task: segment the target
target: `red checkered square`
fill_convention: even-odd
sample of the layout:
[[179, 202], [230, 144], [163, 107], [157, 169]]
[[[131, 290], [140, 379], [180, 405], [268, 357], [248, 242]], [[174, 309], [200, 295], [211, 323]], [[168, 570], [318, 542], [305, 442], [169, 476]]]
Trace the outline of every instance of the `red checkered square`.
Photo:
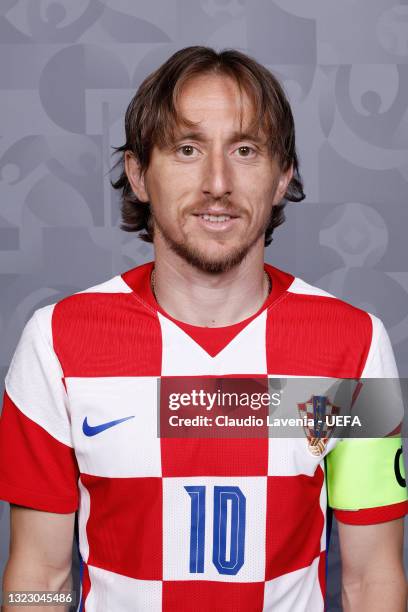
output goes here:
[[163, 581], [163, 612], [206, 612], [218, 610], [225, 612], [234, 612], [248, 610], [263, 610], [264, 582], [250, 583], [235, 583], [200, 581]]
[[148, 580], [162, 580], [162, 479], [153, 477], [139, 478], [106, 478], [87, 475], [81, 475], [81, 481], [88, 490], [90, 497], [90, 515], [86, 529], [89, 546], [88, 564], [133, 578]]
[[171, 477], [198, 476], [266, 476], [268, 468], [268, 438], [246, 439], [229, 438], [223, 439], [218, 438], [198, 439], [188, 438], [184, 439], [162, 438], [161, 443], [162, 467], [163, 476]]
[[324, 516], [320, 506], [320, 494], [324, 481], [324, 477], [322, 469], [319, 465], [314, 476], [299, 475], [295, 476], [269, 476], [267, 484], [266, 554], [266, 572], [265, 579], [269, 580], [309, 565], [320, 554], [320, 543], [324, 522]]

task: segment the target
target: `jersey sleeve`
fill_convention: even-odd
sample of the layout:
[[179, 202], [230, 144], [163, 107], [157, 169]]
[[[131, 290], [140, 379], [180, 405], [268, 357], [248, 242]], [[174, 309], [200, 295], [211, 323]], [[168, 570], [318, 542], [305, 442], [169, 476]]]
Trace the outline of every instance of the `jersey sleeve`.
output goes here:
[[[334, 514], [339, 521], [350, 524], [372, 524], [388, 521], [405, 516], [408, 511], [408, 502], [401, 433], [401, 427], [404, 411], [401, 395], [395, 392], [395, 387], [399, 386], [397, 366], [389, 337], [383, 324], [377, 317], [370, 315], [372, 322], [372, 338], [365, 365], [361, 377], [363, 390], [360, 404], [366, 409], [370, 407], [370, 397], [377, 413], [373, 429], [381, 430], [381, 437], [351, 438], [340, 441], [326, 457], [328, 503], [334, 510]], [[377, 379], [365, 383], [363, 379]]]
[[40, 510], [58, 513], [70, 513], [78, 508], [78, 482], [79, 472], [72, 442], [68, 399], [63, 380], [63, 372], [59, 361], [53, 349], [51, 321], [54, 304], [37, 310], [25, 326], [12, 359], [5, 381], [3, 408], [0, 420], [0, 499], [16, 504]]

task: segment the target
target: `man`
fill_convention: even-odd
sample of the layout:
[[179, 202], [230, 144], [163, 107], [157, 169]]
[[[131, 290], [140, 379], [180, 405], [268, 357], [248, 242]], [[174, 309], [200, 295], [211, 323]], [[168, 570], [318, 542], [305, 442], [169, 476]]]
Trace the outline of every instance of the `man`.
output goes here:
[[[166, 385], [187, 384], [190, 378], [286, 376], [342, 378], [397, 377], [391, 345], [381, 320], [263, 262], [265, 246], [270, 243], [273, 229], [282, 222], [284, 200], [300, 201], [304, 196], [299, 174], [292, 112], [278, 81], [263, 67], [239, 52], [192, 47], [179, 51], [144, 81], [126, 112], [126, 144], [120, 148], [123, 173], [113, 185], [123, 191], [123, 229], [142, 232], [143, 239], [154, 243], [155, 260], [37, 311], [26, 326], [8, 373], [0, 436], [0, 497], [11, 502], [11, 551], [4, 581], [4, 590], [59, 590], [69, 585], [71, 547], [76, 509], [82, 565], [82, 599], [86, 612], [148, 610], [317, 612], [324, 609], [326, 529], [326, 468], [329, 476], [329, 503], [336, 509], [342, 554], [344, 611], [405, 611], [406, 586], [402, 562], [403, 519], [408, 503], [401, 461], [397, 481], [393, 463], [401, 455], [399, 435], [382, 440], [334, 441], [312, 449], [306, 436], [297, 439], [157, 436], [158, 407]], [[162, 381], [159, 403], [157, 377]]]

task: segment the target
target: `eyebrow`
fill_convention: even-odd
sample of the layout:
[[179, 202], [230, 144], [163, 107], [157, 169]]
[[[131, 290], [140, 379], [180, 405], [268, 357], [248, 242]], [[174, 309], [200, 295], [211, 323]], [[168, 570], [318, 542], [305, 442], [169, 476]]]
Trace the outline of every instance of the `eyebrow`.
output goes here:
[[[228, 139], [228, 142], [231, 143], [239, 141], [243, 141], [247, 140], [261, 145], [266, 144], [266, 139], [261, 137], [254, 133], [236, 131], [232, 133]], [[198, 130], [192, 131], [181, 131], [175, 134], [175, 141], [184, 140], [194, 140], [200, 142], [207, 142], [208, 140], [204, 133]]]

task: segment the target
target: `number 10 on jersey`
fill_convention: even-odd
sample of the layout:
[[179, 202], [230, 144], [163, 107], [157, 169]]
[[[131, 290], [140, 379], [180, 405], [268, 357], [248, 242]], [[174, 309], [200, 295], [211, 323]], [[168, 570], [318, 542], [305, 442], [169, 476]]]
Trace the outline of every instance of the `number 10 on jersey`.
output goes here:
[[[246, 499], [239, 486], [214, 486], [213, 531], [213, 550], [212, 559], [213, 563], [220, 574], [235, 575], [239, 572], [244, 562], [246, 503]], [[204, 573], [206, 509], [206, 486], [196, 485], [198, 486], [184, 486], [191, 499], [190, 555], [190, 573]]]

